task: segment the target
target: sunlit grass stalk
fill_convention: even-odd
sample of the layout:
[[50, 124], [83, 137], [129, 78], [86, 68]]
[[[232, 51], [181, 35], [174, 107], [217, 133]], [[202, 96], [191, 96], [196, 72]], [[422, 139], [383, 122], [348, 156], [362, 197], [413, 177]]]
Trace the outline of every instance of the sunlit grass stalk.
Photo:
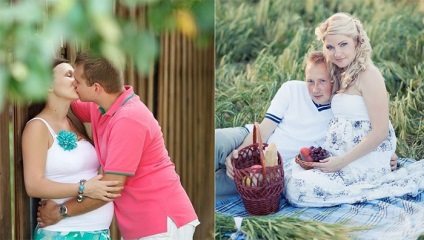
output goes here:
[[[371, 229], [367, 226], [357, 227], [349, 227], [342, 224], [329, 224], [316, 221], [301, 220], [301, 219], [295, 217], [279, 216], [273, 216], [271, 217], [245, 217], [242, 222], [240, 231], [245, 234], [247, 239], [253, 240], [262, 239], [271, 239], [275, 240], [292, 239], [332, 239], [343, 240], [352, 239], [351, 235], [357, 231]], [[233, 217], [227, 216], [222, 214], [216, 213], [215, 239], [224, 239], [222, 234], [229, 233], [233, 233], [237, 231]]]

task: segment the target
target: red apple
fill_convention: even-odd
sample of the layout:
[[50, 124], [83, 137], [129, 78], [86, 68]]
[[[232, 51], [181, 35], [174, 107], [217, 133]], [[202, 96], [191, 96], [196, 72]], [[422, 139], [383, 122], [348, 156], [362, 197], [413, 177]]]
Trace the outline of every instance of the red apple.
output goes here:
[[300, 149], [300, 153], [302, 160], [306, 161], [307, 162], [314, 162], [314, 159], [310, 156], [310, 152], [311, 153], [309, 148], [308, 147], [304, 147]]

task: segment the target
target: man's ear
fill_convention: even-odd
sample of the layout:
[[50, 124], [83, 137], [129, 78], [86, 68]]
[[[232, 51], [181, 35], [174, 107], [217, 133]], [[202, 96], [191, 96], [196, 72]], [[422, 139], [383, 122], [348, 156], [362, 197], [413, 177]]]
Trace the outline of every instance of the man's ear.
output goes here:
[[53, 87], [51, 84], [47, 90], [48, 93], [52, 93], [53, 91]]
[[103, 87], [98, 83], [94, 83], [93, 86], [94, 84], [95, 93], [98, 94], [102, 93], [103, 91]]

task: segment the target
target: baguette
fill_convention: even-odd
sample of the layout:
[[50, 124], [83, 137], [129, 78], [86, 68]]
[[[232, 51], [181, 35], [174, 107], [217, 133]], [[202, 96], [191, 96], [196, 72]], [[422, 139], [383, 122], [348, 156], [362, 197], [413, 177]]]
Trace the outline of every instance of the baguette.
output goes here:
[[264, 155], [265, 161], [265, 167], [272, 167], [278, 165], [278, 158], [276, 145], [274, 143], [270, 143], [265, 151], [265, 157]]

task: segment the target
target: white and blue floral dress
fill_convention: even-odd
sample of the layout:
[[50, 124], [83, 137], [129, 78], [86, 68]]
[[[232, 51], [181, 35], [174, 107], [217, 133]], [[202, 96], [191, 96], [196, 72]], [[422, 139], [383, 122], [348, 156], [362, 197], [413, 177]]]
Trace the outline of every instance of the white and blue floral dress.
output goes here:
[[[318, 207], [360, 202], [394, 195], [398, 196], [419, 191], [423, 185], [422, 177], [424, 171], [414, 172], [412, 168], [392, 173], [390, 169], [390, 159], [396, 148], [396, 137], [392, 126], [390, 123], [388, 137], [378, 147], [368, 154], [356, 160], [339, 171], [332, 173], [325, 173], [317, 169], [305, 170], [291, 160], [285, 162], [285, 196], [290, 203], [296, 206]], [[328, 150], [335, 156], [342, 155], [359, 143], [371, 131], [371, 125], [365, 103], [362, 97], [358, 95], [336, 94], [332, 101], [332, 108], [334, 117], [329, 124], [325, 142], [323, 147]], [[417, 168], [423, 168], [423, 163], [416, 162], [421, 166]]]

